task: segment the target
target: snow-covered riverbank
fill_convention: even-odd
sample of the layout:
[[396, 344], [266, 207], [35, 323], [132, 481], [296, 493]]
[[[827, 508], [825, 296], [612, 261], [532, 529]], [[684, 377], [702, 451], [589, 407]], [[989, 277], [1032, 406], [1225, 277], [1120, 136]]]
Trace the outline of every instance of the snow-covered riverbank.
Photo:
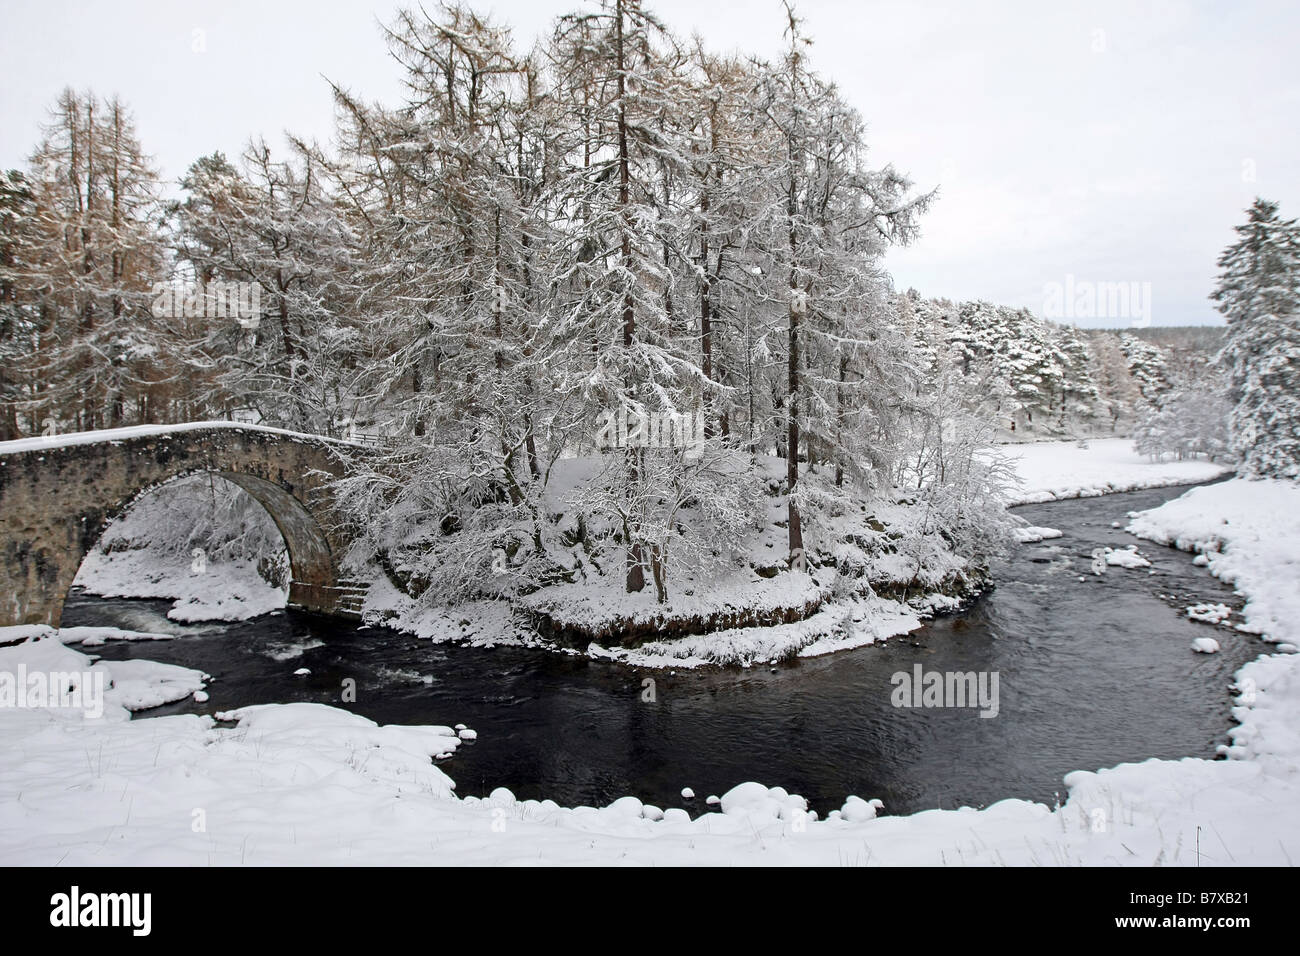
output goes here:
[[255, 565], [246, 560], [213, 561], [197, 572], [193, 559], [185, 555], [142, 548], [105, 553], [96, 549], [87, 556], [74, 584], [94, 594], [105, 597], [160, 598], [175, 601], [167, 617], [179, 622], [226, 621], [244, 620], [284, 608], [288, 588], [272, 586], [260, 576]]
[[[65, 709], [0, 708], [0, 861], [8, 863], [216, 863], [733, 864], [1288, 865], [1300, 858], [1300, 655], [1284, 653], [1262, 657], [1241, 670], [1229, 759], [1153, 760], [1067, 776], [1068, 798], [1061, 808], [1010, 799], [986, 808], [878, 817], [866, 801], [850, 800], [837, 819], [815, 821], [802, 817], [798, 798], [751, 784], [724, 798], [721, 812], [696, 817], [625, 798], [606, 808], [561, 808], [547, 802], [519, 802], [502, 790], [486, 800], [456, 799], [448, 776], [430, 762], [453, 735], [447, 728], [383, 728], [337, 709], [301, 704], [246, 708], [233, 728], [191, 715], [129, 722], [120, 703], [96, 720]], [[1247, 597], [1246, 626], [1280, 645], [1300, 640], [1296, 602], [1300, 546], [1300, 488], [1290, 484], [1231, 481], [1200, 489], [1134, 519], [1132, 530], [1148, 538], [1206, 550], [1210, 571], [1232, 580]], [[60, 670], [78, 670], [77, 653], [50, 640], [7, 648], [1, 669], [43, 664], [58, 649]]]
[[1021, 485], [1012, 495], [1011, 504], [1026, 504], [1181, 484], [1193, 484], [1211, 480], [1228, 472], [1227, 466], [1201, 459], [1153, 461], [1135, 451], [1132, 440], [1125, 438], [1088, 439], [1082, 443], [1070, 441], [1030, 443], [999, 446], [999, 450], [1012, 461]]

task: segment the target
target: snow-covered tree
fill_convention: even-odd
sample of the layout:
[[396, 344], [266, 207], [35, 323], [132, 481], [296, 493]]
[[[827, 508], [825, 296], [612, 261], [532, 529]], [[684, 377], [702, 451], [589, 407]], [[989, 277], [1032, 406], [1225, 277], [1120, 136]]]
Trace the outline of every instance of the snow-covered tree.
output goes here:
[[59, 97], [23, 184], [13, 183], [5, 193], [9, 215], [21, 217], [21, 240], [8, 245], [5, 283], [10, 304], [26, 316], [17, 373], [32, 383], [23, 408], [29, 426], [47, 430], [85, 429], [156, 420], [161, 388], [177, 374], [149, 313], [152, 285], [166, 275], [158, 224], [157, 175], [139, 144], [130, 114], [121, 102], [65, 90]]
[[1091, 330], [1088, 335], [1090, 377], [1096, 384], [1098, 393], [1097, 404], [1100, 415], [1111, 433], [1119, 432], [1145, 404], [1138, 383], [1133, 376], [1116, 335], [1109, 331]]
[[1248, 222], [1234, 228], [1240, 238], [1226, 249], [1217, 262], [1221, 270], [1213, 297], [1228, 323], [1227, 340], [1217, 360], [1229, 377], [1232, 445], [1240, 460], [1240, 470], [1248, 476], [1300, 478], [1300, 230], [1295, 221], [1281, 219], [1277, 204], [1258, 198], [1248, 213]]
[[328, 435], [343, 434], [356, 411], [356, 363], [362, 348], [353, 305], [352, 241], [336, 202], [326, 191], [322, 167], [307, 147], [296, 143], [292, 160], [275, 160], [264, 141], [251, 141], [237, 170], [218, 155], [195, 162], [182, 184], [188, 197], [176, 207], [178, 253], [190, 266], [194, 280], [244, 283], [256, 292], [257, 315], [201, 315], [198, 322], [186, 321], [186, 333], [196, 338], [190, 362], [200, 370], [210, 372], [214, 388], [206, 400], [226, 413], [284, 427]]
[[[862, 475], [871, 464], [886, 404], [876, 400], [898, 392], [896, 363], [887, 344], [894, 297], [879, 263], [888, 244], [909, 242], [932, 195], [909, 196], [910, 182], [890, 166], [872, 171], [866, 164], [865, 128], [860, 116], [844, 102], [837, 89], [811, 70], [806, 60], [808, 44], [792, 6], [786, 4], [787, 48], [781, 61], [760, 71], [758, 94], [765, 120], [772, 131], [766, 165], [770, 212], [758, 226], [757, 240], [768, 259], [766, 298], [786, 313], [785, 378], [781, 401], [786, 426], [783, 447], [786, 464], [788, 543], [792, 565], [805, 551], [799, 507], [800, 454], [803, 447], [811, 464], [819, 455]], [[850, 427], [844, 413], [851, 402], [859, 420]]]
[[1100, 390], [1093, 374], [1093, 363], [1087, 340], [1076, 327], [1067, 325], [1056, 327], [1056, 344], [1062, 364], [1060, 384], [1061, 392], [1059, 408], [1058, 428], [1064, 432], [1072, 425], [1083, 431], [1088, 430], [1097, 412]]
[[1125, 332], [1119, 335], [1119, 346], [1127, 362], [1130, 373], [1138, 385], [1141, 394], [1147, 403], [1158, 407], [1169, 386], [1166, 368], [1168, 360], [1165, 351], [1158, 346], [1145, 341], [1133, 333]]
[[32, 303], [21, 294], [23, 283], [22, 263], [30, 240], [30, 226], [34, 210], [30, 186], [21, 171], [11, 170], [0, 176], [0, 441], [10, 440], [21, 436], [31, 424], [30, 408], [39, 388], [39, 379], [24, 373], [24, 364], [31, 353], [41, 351], [35, 339], [39, 334], [39, 314]]
[[[6, 436], [33, 429], [49, 414], [59, 428], [158, 418], [234, 417], [373, 442], [338, 488], [338, 513], [407, 593], [432, 601], [518, 596], [551, 583], [601, 578], [666, 602], [687, 569], [735, 564], [739, 545], [774, 498], [785, 512], [787, 568], [830, 554], [839, 518], [863, 495], [927, 501], [926, 535], [976, 543], [992, 525], [980, 502], [994, 476], [976, 450], [1000, 417], [1054, 429], [1089, 397], [1078, 343], [1022, 310], [896, 296], [883, 261], [888, 247], [912, 240], [930, 196], [916, 196], [901, 172], [868, 162], [866, 124], [833, 83], [816, 73], [794, 8], [785, 8], [786, 48], [776, 62], [722, 55], [680, 41], [637, 0], [604, 0], [559, 19], [539, 44], [521, 52], [506, 28], [456, 1], [398, 11], [384, 34], [405, 86], [399, 102], [374, 104], [334, 84], [337, 132], [329, 147], [291, 138], [286, 153], [255, 139], [239, 157], [203, 156], [185, 174], [179, 199], [166, 208], [166, 246], [144, 227], [146, 203], [118, 207], [135, 227], [95, 233], [106, 209], [103, 136], [54, 132], [31, 176], [9, 179], [0, 193], [0, 399]], [[252, 316], [148, 308], [147, 289], [164, 278], [197, 286], [237, 282], [259, 294]], [[653, 416], [703, 421], [690, 450], [635, 440], [604, 448], [601, 421]], [[115, 365], [116, 343], [145, 328], [150, 349]], [[121, 283], [101, 282], [99, 250], [122, 251]], [[82, 214], [66, 189], [72, 169], [84, 199], [93, 183], [95, 217]], [[111, 129], [77, 103], [66, 129]], [[88, 259], [78, 233], [83, 218], [93, 225]], [[73, 238], [60, 261], [53, 236]], [[139, 197], [152, 188], [141, 164]]]
[[1135, 425], [1133, 435], [1136, 451], [1156, 459], [1171, 456], [1181, 460], [1203, 455], [1213, 461], [1230, 457], [1229, 435], [1228, 431], [1231, 406], [1228, 400], [1226, 378], [1220, 371], [1202, 362], [1172, 376], [1172, 380], [1159, 405], [1147, 407]]

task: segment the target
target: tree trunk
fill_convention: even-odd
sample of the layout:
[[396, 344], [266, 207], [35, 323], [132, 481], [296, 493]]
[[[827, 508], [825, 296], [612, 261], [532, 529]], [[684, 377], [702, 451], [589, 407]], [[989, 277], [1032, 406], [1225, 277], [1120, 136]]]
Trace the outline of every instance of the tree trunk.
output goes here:
[[[629, 212], [630, 177], [625, 97], [623, 14], [623, 0], [617, 0], [615, 9], [617, 90], [619, 101], [617, 128], [619, 167], [619, 217], [621, 236], [621, 253], [625, 274], [625, 282], [632, 274], [632, 262]], [[645, 583], [641, 547], [638, 541], [628, 540], [626, 588], [627, 593], [642, 591]], [[633, 295], [630, 286], [625, 290], [623, 301], [623, 344], [625, 349], [631, 349], [635, 335], [635, 319]], [[637, 458], [634, 450], [628, 448], [627, 461], [629, 485], [635, 488], [638, 482]], [[634, 523], [628, 530], [634, 538], [640, 530]]]

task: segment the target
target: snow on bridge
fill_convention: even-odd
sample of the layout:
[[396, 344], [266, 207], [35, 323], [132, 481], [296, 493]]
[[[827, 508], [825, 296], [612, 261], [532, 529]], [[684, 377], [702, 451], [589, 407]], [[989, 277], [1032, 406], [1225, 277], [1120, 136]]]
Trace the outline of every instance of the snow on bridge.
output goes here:
[[245, 490], [266, 508], [284, 538], [292, 569], [289, 605], [320, 613], [355, 617], [361, 595], [356, 586], [340, 579], [339, 563], [350, 543], [333, 513], [327, 484], [346, 473], [348, 454], [363, 450], [360, 444], [263, 426], [218, 421], [142, 426], [22, 439], [0, 443], [0, 624], [59, 624], [65, 596], [84, 558], [109, 522], [141, 496], [165, 483], [191, 474], [215, 473]]

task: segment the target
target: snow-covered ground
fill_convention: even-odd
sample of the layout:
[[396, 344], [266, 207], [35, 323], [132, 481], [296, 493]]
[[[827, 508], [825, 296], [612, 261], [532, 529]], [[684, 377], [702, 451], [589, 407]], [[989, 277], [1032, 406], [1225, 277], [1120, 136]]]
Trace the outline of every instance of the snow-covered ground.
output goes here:
[[1090, 439], [1085, 442], [1063, 441], [999, 446], [999, 451], [1011, 459], [1023, 485], [1013, 496], [1013, 504], [1034, 503], [1058, 499], [1083, 497], [1178, 484], [1191, 484], [1210, 480], [1229, 471], [1227, 467], [1201, 459], [1181, 461], [1172, 460], [1154, 461], [1136, 452], [1129, 438]]
[[[697, 667], [721, 661], [748, 667], [756, 663], [773, 663], [788, 656], [812, 657], [864, 646], [912, 631], [922, 625], [922, 611], [900, 601], [869, 597], [828, 602], [822, 609], [805, 619], [788, 624], [723, 629], [705, 634], [648, 642], [635, 648], [608, 648], [592, 645], [588, 651], [591, 656], [621, 661], [640, 668], [668, 668]], [[934, 594], [929, 603], [937, 608], [949, 600]]]
[[[517, 801], [503, 789], [485, 799], [455, 798], [453, 782], [431, 759], [453, 751], [460, 739], [450, 727], [384, 727], [337, 709], [307, 704], [254, 706], [216, 718], [178, 715], [130, 722], [129, 710], [198, 691], [198, 673], [156, 665], [98, 664], [50, 636], [0, 649], [0, 703], [6, 672], [103, 672], [113, 680], [99, 718], [77, 708], [11, 706], [0, 706], [0, 863], [13, 864], [676, 864], [1291, 865], [1300, 857], [1300, 655], [1286, 653], [1300, 638], [1300, 485], [1233, 480], [1200, 489], [1134, 518], [1130, 529], [1147, 539], [1205, 553], [1207, 567], [1246, 595], [1245, 625], [1285, 652], [1259, 658], [1238, 672], [1234, 728], [1223, 760], [1153, 760], [1067, 775], [1068, 800], [1059, 807], [1008, 799], [982, 810], [928, 811], [904, 817], [878, 816], [867, 799], [850, 799], [830, 820], [809, 819], [798, 796], [750, 783], [722, 796], [719, 813], [691, 814], [624, 798], [605, 808], [561, 808], [548, 801]], [[0, 641], [31, 636], [0, 632]]]
[[173, 600], [174, 604], [167, 617], [177, 622], [230, 621], [246, 620], [285, 607], [288, 589], [270, 585], [260, 576], [252, 563], [243, 560], [203, 562], [200, 572], [190, 556], [151, 549], [134, 549], [107, 553], [96, 549], [87, 556], [74, 582], [91, 593], [106, 597], [157, 598]]

